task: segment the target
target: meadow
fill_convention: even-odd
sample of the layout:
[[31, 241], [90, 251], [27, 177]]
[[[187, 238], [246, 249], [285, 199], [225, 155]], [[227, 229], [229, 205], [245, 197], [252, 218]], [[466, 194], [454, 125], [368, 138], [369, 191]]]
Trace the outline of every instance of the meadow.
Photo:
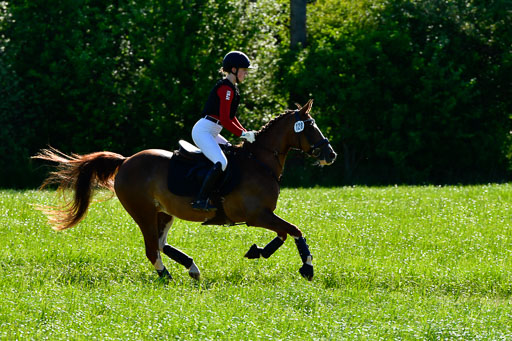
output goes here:
[[200, 282], [191, 280], [183, 267], [164, 257], [164, 262], [175, 279], [168, 282], [160, 280], [145, 256], [142, 234], [115, 197], [109, 200], [106, 192], [99, 193], [85, 220], [76, 227], [62, 232], [52, 231], [42, 213], [34, 209], [34, 205], [58, 203], [55, 191], [0, 191], [0, 339], [98, 340], [225, 340], [381, 340], [489, 340], [512, 339], [512, 183], [474, 186], [407, 186], [372, 188], [362, 187], [283, 189], [276, 212], [283, 218], [299, 226], [307, 239], [314, 258], [315, 278], [310, 283], [297, 273], [302, 261], [291, 238], [269, 259], [248, 260], [242, 257], [253, 243], [263, 246], [275, 236], [272, 232], [246, 225], [226, 227], [176, 221], [169, 234], [168, 242], [192, 256], [203, 274]]

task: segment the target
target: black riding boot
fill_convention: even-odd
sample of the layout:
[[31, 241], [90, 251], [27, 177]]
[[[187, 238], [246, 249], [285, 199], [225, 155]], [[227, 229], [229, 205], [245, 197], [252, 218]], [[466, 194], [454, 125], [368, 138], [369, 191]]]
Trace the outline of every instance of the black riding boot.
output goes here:
[[221, 163], [217, 162], [210, 170], [204, 178], [202, 186], [198, 195], [196, 199], [191, 203], [193, 208], [198, 210], [209, 211], [216, 210], [216, 207], [209, 203], [209, 196], [215, 185], [223, 172]]

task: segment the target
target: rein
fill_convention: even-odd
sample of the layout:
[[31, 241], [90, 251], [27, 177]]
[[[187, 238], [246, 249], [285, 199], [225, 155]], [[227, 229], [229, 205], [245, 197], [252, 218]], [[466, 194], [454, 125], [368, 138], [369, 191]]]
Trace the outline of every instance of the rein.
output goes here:
[[[299, 114], [299, 110], [295, 110], [294, 113], [295, 120], [294, 129], [298, 139], [299, 149], [303, 151], [300, 135], [303, 131], [310, 146], [310, 149], [306, 153], [314, 157], [318, 157], [320, 152], [320, 148], [325, 145], [329, 145], [330, 143], [328, 139], [324, 138], [317, 142], [316, 143], [312, 142], [310, 137], [305, 131], [306, 125], [311, 126], [315, 125], [315, 120], [311, 118], [306, 120], [301, 120]], [[288, 152], [279, 152], [278, 150], [267, 147], [262, 145], [256, 144], [254, 146], [259, 148], [272, 154], [275, 158], [281, 170], [283, 167], [279, 158], [280, 155], [286, 155]], [[271, 168], [266, 164], [260, 160], [251, 152], [249, 152], [249, 157], [254, 159], [261, 165], [271, 174], [279, 185], [281, 178], [282, 174], [278, 177]]]
[[[264, 150], [272, 154], [275, 158], [280, 168], [282, 169], [284, 168], [279, 158], [279, 155], [284, 155], [288, 154], [286, 152], [282, 153], [275, 149], [272, 149], [262, 145], [256, 144], [254, 146]], [[260, 160], [251, 152], [249, 152], [249, 157], [254, 159], [255, 160], [267, 170], [272, 176], [279, 185], [281, 180], [282, 174], [278, 176], [277, 176], [271, 168], [266, 164]]]
[[[251, 152], [249, 152], [249, 158], [251, 158], [258, 162], [259, 164], [269, 172], [277, 183], [280, 184], [282, 174], [279, 176], [277, 176], [271, 168], [265, 163], [260, 160]], [[281, 167], [282, 169], [282, 167], [279, 160], [276, 155], [276, 158]]]
[[294, 126], [294, 130], [297, 135], [299, 144], [299, 149], [303, 151], [301, 140], [299, 134], [304, 131], [307, 140], [310, 146], [310, 150], [306, 153], [314, 157], [319, 157], [320, 147], [326, 144], [330, 144], [329, 139], [325, 138], [315, 143], [312, 143], [309, 135], [305, 133], [305, 124], [311, 125], [311, 126], [315, 124], [315, 120], [311, 118], [303, 121], [300, 118], [298, 110], [294, 110], [294, 116], [296, 121]]
[[283, 168], [283, 166], [280, 161], [279, 159], [279, 155], [285, 155], [288, 153], [284, 152], [284, 153], [277, 151], [279, 150], [269, 148], [265, 146], [259, 145], [255, 145], [258, 147], [270, 153], [275, 157], [280, 168]]

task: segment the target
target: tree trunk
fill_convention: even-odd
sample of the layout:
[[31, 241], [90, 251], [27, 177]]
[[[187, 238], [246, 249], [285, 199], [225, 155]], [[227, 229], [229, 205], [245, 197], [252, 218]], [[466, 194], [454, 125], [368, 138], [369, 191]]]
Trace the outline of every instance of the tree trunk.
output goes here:
[[290, 47], [293, 49], [299, 48], [299, 43], [302, 47], [306, 46], [306, 6], [307, 0], [290, 0]]

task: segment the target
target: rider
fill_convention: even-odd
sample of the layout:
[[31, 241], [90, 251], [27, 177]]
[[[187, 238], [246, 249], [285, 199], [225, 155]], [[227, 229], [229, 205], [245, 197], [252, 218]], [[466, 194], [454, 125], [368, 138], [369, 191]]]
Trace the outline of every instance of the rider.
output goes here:
[[200, 210], [209, 211], [217, 209], [209, 203], [209, 196], [215, 184], [222, 174], [226, 169], [228, 162], [226, 157], [218, 144], [227, 144], [228, 142], [220, 133], [223, 128], [225, 128], [232, 133], [237, 136], [247, 140], [251, 143], [255, 141], [255, 132], [246, 130], [240, 123], [236, 117], [237, 110], [240, 99], [240, 94], [237, 84], [243, 82], [248, 72], [252, 67], [249, 59], [244, 53], [237, 51], [231, 51], [225, 55], [222, 66], [222, 70], [226, 77], [219, 80], [211, 91], [202, 112], [203, 117], [197, 121], [192, 130], [192, 137], [194, 142], [201, 150], [206, 157], [213, 162], [213, 165], [207, 174], [204, 180], [199, 193], [195, 200], [191, 203], [193, 208]]

